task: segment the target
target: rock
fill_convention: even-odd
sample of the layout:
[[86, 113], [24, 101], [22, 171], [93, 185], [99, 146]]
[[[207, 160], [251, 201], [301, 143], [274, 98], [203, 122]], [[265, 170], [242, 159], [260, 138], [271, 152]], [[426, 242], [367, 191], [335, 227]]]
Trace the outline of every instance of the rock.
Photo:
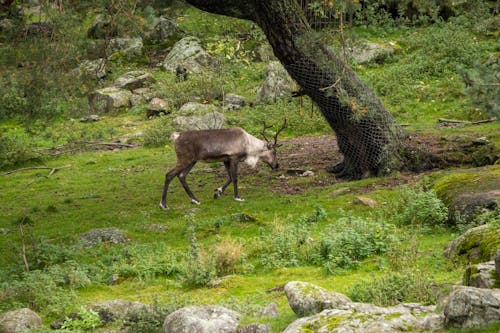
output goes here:
[[494, 260], [489, 262], [481, 263], [468, 266], [464, 274], [463, 281], [463, 285], [479, 288], [492, 288], [495, 284], [495, 264]]
[[88, 98], [91, 112], [100, 114], [109, 112], [115, 109], [125, 106], [129, 106], [132, 93], [128, 90], [122, 89], [115, 87], [108, 87], [97, 90], [90, 94]]
[[133, 94], [134, 94], [138, 95], [142, 97], [147, 101], [149, 102], [150, 101], [155, 97], [156, 92], [149, 88], [145, 87], [144, 88], [140, 88], [133, 90]]
[[309, 283], [296, 281], [292, 281], [287, 283], [284, 288], [289, 304], [292, 309], [297, 315], [301, 316], [318, 313], [325, 309], [339, 308], [347, 303], [351, 302], [349, 298], [339, 293], [328, 291], [327, 290]]
[[229, 110], [237, 110], [247, 105], [249, 103], [248, 102], [245, 97], [230, 93], [225, 95], [223, 99], [224, 109]]
[[178, 66], [186, 69], [188, 73], [201, 73], [205, 70], [216, 66], [216, 61], [201, 47], [199, 39], [192, 37], [185, 37], [176, 43], [165, 59], [163, 64], [163, 68], [168, 71], [175, 73]]
[[98, 14], [94, 20], [91, 24], [87, 31], [87, 37], [94, 39], [104, 39], [108, 37], [114, 37], [117, 35], [117, 31], [115, 27], [111, 28], [111, 22], [109, 18], [102, 14]]
[[244, 213], [236, 213], [231, 215], [231, 219], [236, 222], [256, 222], [257, 220], [255, 217]]
[[237, 333], [270, 333], [271, 331], [271, 327], [270, 325], [262, 324], [252, 324], [239, 328], [237, 331]]
[[104, 78], [106, 75], [106, 67], [104, 59], [100, 58], [99, 59], [93, 60], [83, 60], [80, 64], [78, 68], [78, 72], [82, 75], [89, 77], [89, 78], [100, 79]]
[[272, 302], [273, 303], [270, 303], [260, 311], [260, 316], [265, 317], [272, 317], [270, 318], [278, 317], [279, 315], [279, 311], [278, 306], [276, 303]]
[[444, 306], [445, 327], [481, 327], [500, 320], [500, 289], [483, 289], [471, 287], [459, 287], [453, 290]]
[[265, 62], [275, 61], [277, 60], [275, 56], [272, 48], [270, 44], [269, 43], [265, 43], [260, 45], [257, 49], [258, 60]]
[[15, 310], [0, 314], [0, 333], [17, 333], [24, 332], [30, 329], [38, 327], [42, 325], [42, 321], [39, 315], [27, 308], [20, 308], [22, 309]]
[[352, 60], [357, 64], [364, 64], [375, 61], [379, 63], [383, 62], [387, 58], [394, 54], [395, 50], [393, 46], [390, 45], [371, 42], [361, 42], [354, 45], [349, 51], [349, 55]]
[[168, 315], [163, 324], [163, 333], [235, 333], [241, 316], [238, 312], [219, 306], [204, 305], [206, 306], [190, 306], [182, 308]]
[[299, 176], [304, 177], [312, 177], [316, 174], [314, 172], [310, 170], [307, 170], [305, 171]]
[[126, 243], [131, 240], [126, 236], [125, 232], [119, 229], [115, 228], [96, 228], [98, 229], [93, 229], [80, 235], [80, 239], [85, 246], [89, 247], [93, 247], [103, 243], [107, 243], [118, 244]]
[[279, 61], [273, 61], [269, 63], [267, 70], [267, 75], [265, 80], [263, 84], [257, 91], [256, 103], [267, 102], [275, 102], [279, 98], [288, 97], [292, 97], [292, 92], [298, 90], [298, 87], [294, 80], [291, 78]]
[[327, 309], [310, 317], [304, 317], [292, 323], [285, 329], [283, 333], [316, 332], [340, 333], [349, 332], [382, 332], [386, 333], [414, 331], [419, 332], [423, 331], [428, 332], [443, 329], [443, 316], [438, 314], [432, 313], [435, 309], [434, 307], [427, 307], [419, 305], [413, 305], [401, 304], [397, 306], [386, 308], [364, 303], [351, 303], [340, 309]]
[[205, 104], [194, 102], [189, 102], [181, 106], [177, 112], [177, 114], [182, 115], [203, 114], [217, 111], [217, 107], [211, 104]]
[[114, 38], [110, 40], [107, 49], [107, 53], [110, 59], [116, 57], [117, 52], [122, 55], [129, 60], [140, 57], [142, 56], [143, 42], [141, 38]]
[[137, 106], [143, 103], [145, 100], [143, 96], [136, 94], [132, 94], [130, 98], [130, 105], [133, 107]]
[[376, 207], [379, 204], [375, 200], [370, 198], [359, 196], [355, 198], [354, 198], [353, 202], [356, 204], [361, 204], [369, 207], [372, 208]]
[[152, 29], [149, 35], [150, 40], [157, 43], [169, 42], [169, 41], [177, 36], [180, 32], [178, 25], [171, 19], [162, 16], [156, 20]]
[[180, 116], [173, 119], [172, 124], [175, 127], [176, 131], [196, 130], [217, 129], [223, 128], [225, 126], [226, 120], [224, 115], [218, 112], [212, 112], [205, 115], [199, 116], [194, 115], [192, 116]]
[[82, 117], [79, 121], [83, 123], [87, 123], [96, 122], [100, 120], [100, 119], [99, 115], [90, 115], [86, 117]]
[[169, 113], [169, 101], [167, 100], [155, 97], [149, 103], [147, 109], [147, 118], [158, 115], [163, 112], [164, 114]]
[[133, 301], [119, 300], [107, 300], [109, 301], [99, 302], [88, 305], [88, 308], [98, 313], [100, 318], [104, 323], [108, 323], [116, 321], [125, 321], [126, 319], [138, 314], [139, 313], [149, 312], [153, 312], [154, 310], [151, 306], [143, 303]]
[[463, 223], [471, 223], [481, 213], [489, 211], [493, 211], [499, 208], [498, 197], [500, 195], [500, 191], [496, 190], [492, 190], [494, 191], [470, 193], [465, 192], [457, 196], [449, 207], [449, 220], [452, 224]]
[[500, 249], [498, 249], [495, 255], [495, 262], [496, 278], [499, 283], [500, 283]]
[[481, 225], [481, 226], [469, 229], [461, 236], [447, 244], [444, 254], [447, 257], [456, 259], [461, 257], [470, 262], [475, 263], [483, 262], [491, 260], [500, 246], [500, 227], [498, 226]]
[[136, 70], [138, 71], [133, 71], [125, 73], [115, 80], [114, 86], [121, 89], [125, 89], [133, 91], [150, 85], [156, 81], [152, 75], [148, 71]]

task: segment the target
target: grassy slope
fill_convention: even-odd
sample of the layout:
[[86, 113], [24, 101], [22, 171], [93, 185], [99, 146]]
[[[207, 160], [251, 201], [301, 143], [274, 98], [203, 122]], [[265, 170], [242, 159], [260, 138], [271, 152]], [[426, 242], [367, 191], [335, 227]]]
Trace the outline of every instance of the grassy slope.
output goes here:
[[[171, 210], [165, 213], [157, 208], [165, 169], [175, 162], [171, 145], [160, 148], [149, 148], [68, 155], [48, 160], [47, 165], [52, 167], [69, 166], [46, 179], [49, 170], [26, 171], [0, 177], [0, 203], [2, 207], [0, 226], [7, 233], [0, 236], [0, 267], [21, 262], [18, 253], [20, 238], [15, 222], [27, 215], [35, 223], [31, 229], [34, 235], [48, 238], [52, 243], [70, 246], [81, 233], [98, 227], [117, 227], [126, 231], [135, 244], [159, 243], [186, 252], [189, 245], [185, 215], [192, 212], [201, 226], [197, 236], [202, 248], [208, 248], [220, 238], [236, 238], [248, 240], [258, 234], [260, 229], [270, 232], [276, 224], [285, 223], [312, 212], [318, 204], [328, 213], [328, 219], [316, 226], [316, 233], [320, 232], [340, 216], [339, 209], [355, 215], [371, 215], [370, 210], [364, 206], [352, 205], [353, 194], [337, 195], [335, 191], [344, 187], [352, 189], [369, 187], [385, 180], [373, 179], [339, 184], [313, 189], [299, 195], [277, 194], [271, 190], [279, 183], [274, 176], [264, 180], [257, 176], [244, 177], [240, 182], [241, 193], [247, 201], [241, 203], [233, 202], [230, 193], [215, 201], [211, 198], [212, 190], [224, 180], [213, 171], [215, 167], [220, 174], [224, 168], [201, 164], [192, 171], [189, 182], [203, 204], [197, 208], [190, 204], [178, 181], [172, 183], [169, 199]], [[176, 277], [156, 277], [152, 279], [128, 279], [115, 286], [93, 285], [77, 290], [84, 302], [119, 298], [149, 302], [154, 300], [205, 303], [220, 303], [248, 309], [257, 305], [264, 306], [270, 302], [278, 303], [281, 315], [276, 319], [255, 318], [251, 313], [244, 317], [243, 322], [269, 322], [277, 333], [296, 318], [282, 293], [264, 293], [269, 289], [293, 280], [309, 281], [329, 289], [345, 293], [357, 281], [383, 274], [378, 267], [376, 258], [370, 258], [358, 269], [346, 271], [337, 275], [328, 275], [320, 267], [298, 267], [273, 270], [258, 269], [229, 279], [216, 288], [185, 289]], [[464, 116], [461, 109], [469, 107], [465, 96], [459, 93], [457, 77], [430, 80], [418, 89], [393, 96], [381, 96], [400, 121], [412, 123], [409, 130], [435, 134], [436, 117]], [[230, 123], [247, 125], [253, 132], [257, 132], [261, 116], [270, 112], [272, 119], [279, 119], [285, 114], [292, 119], [292, 128], [285, 135], [292, 136], [327, 132], [326, 124], [316, 114], [307, 119], [314, 124], [300, 127], [301, 119], [310, 115], [308, 100], [302, 106], [297, 102], [253, 110], [248, 109], [242, 114], [228, 116]], [[422, 267], [439, 283], [453, 283], [460, 279], [463, 269], [446, 263], [441, 254], [443, 246], [455, 236], [449, 229], [419, 234]], [[180, 21], [183, 29], [201, 37], [216, 39], [229, 25], [233, 30], [248, 29], [247, 23], [189, 10]], [[106, 118], [96, 125], [104, 139], [133, 131], [122, 126], [128, 120], [137, 122], [137, 131], [150, 125], [133, 112], [129, 114], [120, 113]], [[84, 133], [87, 125], [65, 123], [40, 130], [36, 139], [40, 146], [51, 146], [59, 137], [71, 132]], [[255, 71], [245, 70], [239, 73], [231, 84], [239, 93], [250, 97], [262, 76], [263, 66], [258, 64]], [[481, 136], [486, 135], [498, 145], [500, 144], [497, 123], [456, 130], [442, 131], [438, 134], [467, 134]], [[212, 226], [216, 220], [243, 212], [257, 217], [258, 223], [227, 223], [217, 230]], [[369, 191], [365, 194], [381, 202], [394, 200], [400, 194], [397, 188]], [[365, 68], [357, 67], [362, 76], [371, 79], [385, 71], [391, 71], [392, 63]], [[164, 73], [156, 73], [157, 78], [168, 86], [174, 80]], [[151, 231], [150, 225], [166, 225], [166, 232]], [[399, 37], [397, 30], [389, 39]]]

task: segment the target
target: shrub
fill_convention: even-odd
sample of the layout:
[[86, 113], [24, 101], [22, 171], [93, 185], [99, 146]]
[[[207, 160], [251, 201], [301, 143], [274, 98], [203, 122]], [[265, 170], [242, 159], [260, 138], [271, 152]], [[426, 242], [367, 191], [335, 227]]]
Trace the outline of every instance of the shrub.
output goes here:
[[145, 146], [150, 147], [158, 147], [166, 144], [170, 142], [170, 138], [174, 130], [171, 124], [172, 118], [169, 116], [163, 116], [158, 119], [154, 119], [149, 127], [144, 131], [143, 142]]
[[354, 268], [358, 266], [360, 261], [372, 255], [381, 254], [385, 253], [397, 239], [395, 235], [393, 225], [383, 222], [361, 217], [342, 217], [338, 221], [327, 228], [316, 250], [320, 261], [329, 273], [334, 273], [340, 268]]
[[465, 86], [464, 89], [474, 107], [478, 109], [482, 114], [485, 113], [491, 117], [495, 117], [500, 118], [500, 102], [498, 98], [500, 91], [499, 85], [500, 63], [499, 57], [493, 54], [487, 61], [480, 63], [476, 63], [474, 67], [469, 70], [462, 67], [459, 72], [462, 80]]
[[416, 302], [426, 304], [435, 304], [436, 298], [433, 289], [434, 284], [427, 274], [417, 270], [402, 272], [395, 272], [391, 271], [380, 277], [367, 281], [360, 281], [353, 285], [348, 294], [351, 299], [356, 302], [363, 302], [372, 303], [382, 306], [387, 306], [396, 305], [402, 302]]
[[0, 300], [0, 312], [14, 308], [23, 307], [28, 307], [49, 316], [59, 316], [68, 310], [76, 300], [76, 296], [73, 291], [63, 288], [66, 282], [60, 275], [53, 275], [49, 273], [38, 270], [34, 270], [23, 274], [22, 279], [4, 283], [1, 285]]
[[71, 317], [66, 317], [62, 327], [63, 330], [68, 330], [71, 332], [89, 331], [94, 329], [102, 325], [100, 318], [98, 313], [90, 309], [84, 308], [86, 307], [81, 307], [77, 313], [75, 317], [69, 318]]
[[26, 162], [36, 157], [37, 155], [34, 151], [33, 145], [27, 134], [22, 130], [9, 130], [0, 128], [0, 169], [6, 169]]
[[214, 250], [217, 275], [222, 276], [231, 273], [235, 273], [237, 264], [241, 263], [242, 259], [242, 245], [238, 242], [230, 239], [226, 239], [217, 244]]
[[396, 223], [400, 225], [441, 226], [446, 223], [448, 215], [448, 209], [438, 197], [435, 191], [431, 189], [426, 191], [420, 188], [403, 187], [401, 193], [399, 203], [396, 203], [396, 210], [398, 210], [394, 218]]

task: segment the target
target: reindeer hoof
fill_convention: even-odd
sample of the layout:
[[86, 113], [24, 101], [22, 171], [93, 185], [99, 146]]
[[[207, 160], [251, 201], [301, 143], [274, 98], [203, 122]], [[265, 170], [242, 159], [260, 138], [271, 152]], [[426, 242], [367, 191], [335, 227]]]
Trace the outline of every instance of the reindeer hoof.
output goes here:
[[200, 202], [199, 201], [195, 199], [191, 199], [191, 203], [193, 204], [200, 205]]
[[234, 200], [239, 202], [243, 202], [244, 200], [244, 199], [239, 197], [235, 197]]
[[169, 208], [167, 204], [164, 204], [160, 202], [159, 207], [163, 210], [168, 210]]
[[218, 188], [214, 190], [214, 196], [213, 194], [214, 199], [216, 199], [220, 197], [223, 193], [223, 191], [219, 188]]

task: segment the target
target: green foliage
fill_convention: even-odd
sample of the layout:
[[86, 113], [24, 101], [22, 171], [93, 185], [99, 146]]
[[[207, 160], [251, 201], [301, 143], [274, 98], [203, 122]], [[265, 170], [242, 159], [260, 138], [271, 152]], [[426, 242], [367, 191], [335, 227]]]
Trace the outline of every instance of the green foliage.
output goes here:
[[0, 127], [0, 170], [10, 168], [34, 159], [37, 155], [34, 151], [34, 146], [30, 137], [22, 129], [9, 129]]
[[446, 223], [448, 215], [448, 210], [442, 201], [438, 198], [436, 193], [433, 189], [427, 190], [418, 187], [414, 188], [410, 187], [405, 187], [402, 190], [399, 200], [395, 205], [398, 212], [394, 217], [394, 221], [399, 225], [428, 226], [441, 226]]
[[421, 271], [417, 270], [407, 270], [409, 271], [399, 272], [389, 271], [380, 277], [367, 281], [361, 281], [354, 284], [348, 294], [351, 299], [356, 302], [363, 302], [372, 303], [382, 306], [389, 306], [396, 305], [402, 302], [416, 302], [426, 304], [434, 304], [436, 300], [433, 289], [433, 282], [428, 275]]
[[470, 99], [473, 106], [482, 114], [486, 114], [492, 117], [500, 118], [500, 103], [499, 99], [500, 91], [500, 61], [498, 56], [492, 55], [489, 59], [482, 63], [476, 63], [474, 67], [469, 70], [461, 68], [459, 72], [462, 80], [465, 86], [464, 90]]
[[333, 224], [326, 229], [317, 249], [319, 255], [319, 259], [329, 274], [336, 273], [339, 269], [357, 268], [361, 261], [373, 255], [385, 253], [388, 249], [397, 239], [393, 225], [380, 221], [362, 217], [346, 216], [339, 219]]
[[147, 147], [156, 147], [165, 145], [171, 141], [170, 138], [174, 131], [172, 124], [171, 126], [172, 117], [168, 116], [161, 116], [157, 119], [153, 119], [149, 125], [144, 132], [143, 139], [143, 144]]
[[88, 309], [82, 306], [79, 310], [74, 318], [66, 317], [63, 324], [61, 328], [64, 330], [68, 330], [71, 332], [90, 331], [102, 325], [100, 318], [98, 313], [90, 309]]
[[45, 315], [52, 316], [59, 316], [67, 312], [68, 309], [72, 307], [76, 300], [76, 296], [74, 292], [63, 287], [66, 283], [63, 277], [38, 270], [28, 272], [24, 273], [21, 280], [15, 280], [7, 282], [3, 282], [0, 286], [0, 311], [4, 311], [21, 307], [29, 307]]

